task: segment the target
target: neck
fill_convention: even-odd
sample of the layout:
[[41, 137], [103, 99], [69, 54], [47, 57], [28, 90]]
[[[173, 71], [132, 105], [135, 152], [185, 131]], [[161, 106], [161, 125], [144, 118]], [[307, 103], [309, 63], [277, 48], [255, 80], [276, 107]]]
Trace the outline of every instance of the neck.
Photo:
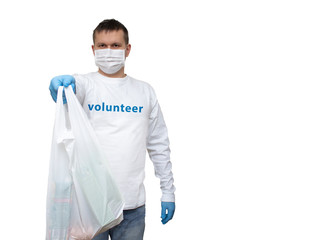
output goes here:
[[124, 72], [124, 67], [122, 67], [119, 71], [113, 74], [108, 74], [104, 72], [103, 72], [99, 67], [98, 72], [101, 74], [107, 77], [114, 78], [123, 78], [127, 75]]

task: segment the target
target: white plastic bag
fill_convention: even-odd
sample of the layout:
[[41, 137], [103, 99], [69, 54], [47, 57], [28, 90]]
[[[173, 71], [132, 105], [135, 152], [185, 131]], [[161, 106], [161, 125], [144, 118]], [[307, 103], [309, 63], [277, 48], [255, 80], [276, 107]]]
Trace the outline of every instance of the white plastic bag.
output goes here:
[[64, 106], [62, 98], [63, 87], [59, 88], [57, 97], [56, 116], [53, 134], [48, 184], [47, 203], [47, 219], [46, 240], [89, 240], [98, 234], [105, 231], [121, 222], [124, 219], [122, 214], [124, 205], [123, 199], [110, 173], [110, 168], [99, 146], [100, 145], [85, 112], [74, 94], [71, 85], [65, 91], [67, 102]]

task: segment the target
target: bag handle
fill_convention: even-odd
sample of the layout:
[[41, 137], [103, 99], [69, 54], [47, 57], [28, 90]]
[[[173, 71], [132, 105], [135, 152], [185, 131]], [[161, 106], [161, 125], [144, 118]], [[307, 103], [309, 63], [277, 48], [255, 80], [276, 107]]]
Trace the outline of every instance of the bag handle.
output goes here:
[[59, 86], [58, 90], [57, 91], [57, 106], [60, 105], [64, 104], [63, 103], [63, 98], [62, 100], [63, 92], [64, 87], [63, 86]]
[[97, 146], [100, 146], [100, 143], [98, 141], [98, 137], [97, 137], [93, 127], [87, 115], [87, 114], [81, 105], [81, 104], [75, 94], [71, 85], [69, 85], [65, 90], [65, 94], [67, 102], [68, 112], [69, 119], [74, 133], [75, 133], [77, 138], [79, 134], [83, 134], [79, 130], [79, 128], [83, 127], [93, 140], [93, 142], [95, 142]]
[[64, 88], [65, 87], [61, 86], [58, 89], [57, 95], [56, 116], [55, 124], [57, 144], [62, 142], [64, 143], [66, 148], [68, 148], [68, 144], [69, 146], [72, 141], [70, 140], [74, 140], [74, 136], [71, 127], [70, 119], [67, 110], [67, 104], [63, 104], [63, 94]]
[[54, 135], [57, 137], [55, 137], [57, 144], [61, 142], [63, 133], [65, 131], [66, 127], [66, 119], [62, 96], [63, 96], [63, 86], [60, 86], [57, 91], [56, 111], [55, 118]]

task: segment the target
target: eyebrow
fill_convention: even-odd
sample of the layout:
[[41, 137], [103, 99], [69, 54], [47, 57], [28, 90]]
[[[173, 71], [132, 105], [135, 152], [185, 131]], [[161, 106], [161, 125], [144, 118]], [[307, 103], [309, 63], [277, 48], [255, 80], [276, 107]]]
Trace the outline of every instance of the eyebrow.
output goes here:
[[102, 45], [100, 44], [109, 45], [116, 45], [114, 44], [118, 45], [122, 45], [122, 43], [116, 42], [109, 44], [107, 44], [103, 42], [98, 42], [97, 45]]

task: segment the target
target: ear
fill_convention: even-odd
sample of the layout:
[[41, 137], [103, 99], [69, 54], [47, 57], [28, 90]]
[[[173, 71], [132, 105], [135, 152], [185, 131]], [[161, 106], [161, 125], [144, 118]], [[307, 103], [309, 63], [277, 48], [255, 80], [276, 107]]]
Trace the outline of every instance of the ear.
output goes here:
[[92, 47], [93, 55], [95, 55], [94, 49], [94, 45], [90, 46]]
[[128, 57], [130, 53], [131, 49], [131, 44], [128, 44], [125, 51], [125, 57]]

